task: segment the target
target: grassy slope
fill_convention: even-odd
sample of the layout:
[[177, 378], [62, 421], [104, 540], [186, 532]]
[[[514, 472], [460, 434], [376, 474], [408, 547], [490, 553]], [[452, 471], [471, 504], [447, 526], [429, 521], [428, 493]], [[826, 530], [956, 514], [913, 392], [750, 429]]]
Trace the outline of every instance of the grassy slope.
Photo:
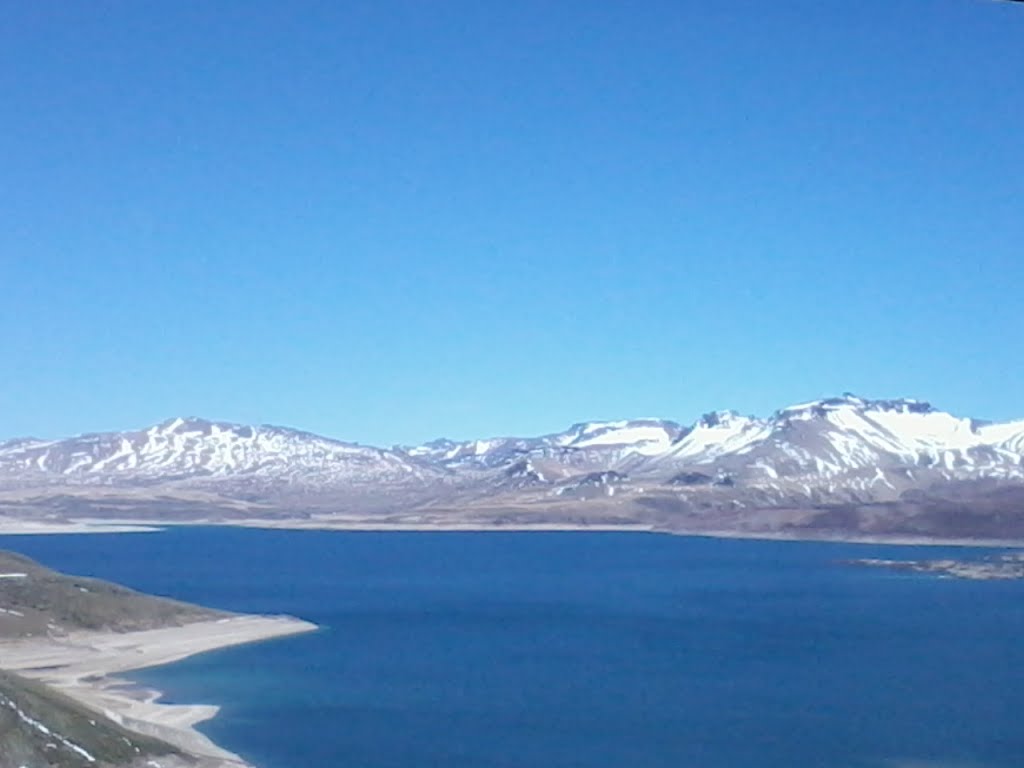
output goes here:
[[[183, 625], [200, 620], [221, 617], [227, 614], [163, 598], [152, 597], [112, 584], [92, 579], [67, 576], [48, 569], [21, 555], [0, 551], [0, 639], [60, 633], [78, 629], [124, 631]], [[10, 574], [25, 574], [25, 578], [11, 578]]]
[[[101, 766], [145, 766], [155, 755], [163, 768], [193, 763], [167, 744], [129, 732], [110, 720], [81, 706], [56, 690], [0, 670], [0, 768], [97, 768]], [[187, 624], [196, 621], [222, 617], [227, 614], [163, 598], [151, 597], [110, 583], [60, 574], [15, 553], [0, 552], [0, 640], [60, 634], [75, 630], [106, 630], [121, 632]], [[63, 738], [97, 758], [95, 763], [66, 744]]]
[[[129, 732], [101, 715], [90, 711], [53, 689], [0, 670], [0, 768], [51, 766], [62, 768], [95, 768], [99, 765], [129, 765], [157, 757], [171, 758], [179, 755], [175, 749], [161, 742]], [[70, 745], [85, 751], [97, 761], [93, 762]]]

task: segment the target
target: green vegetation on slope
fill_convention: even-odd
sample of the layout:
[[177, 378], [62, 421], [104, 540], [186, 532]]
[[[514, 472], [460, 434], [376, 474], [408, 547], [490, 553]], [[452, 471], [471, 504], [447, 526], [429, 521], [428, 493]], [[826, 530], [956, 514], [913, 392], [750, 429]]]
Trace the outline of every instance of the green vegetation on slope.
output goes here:
[[52, 688], [0, 670], [0, 768], [43, 768], [95, 768], [107, 765], [115, 766], [140, 765], [155, 757], [166, 757], [176, 764], [181, 758], [180, 754], [167, 744], [128, 731], [106, 718], [85, 708]]
[[[131, 732], [108, 718], [81, 705], [53, 688], [0, 669], [0, 764], [0, 768], [138, 768], [195, 766], [200, 763], [166, 743]], [[49, 636], [56, 637], [78, 630], [125, 632], [181, 625], [230, 615], [164, 598], [150, 596], [104, 581], [60, 574], [16, 553], [0, 552], [0, 641]], [[0, 645], [0, 668], [4, 667]]]
[[0, 639], [50, 635], [76, 630], [108, 630], [122, 632], [181, 625], [228, 615], [227, 614], [172, 600], [142, 594], [120, 586], [97, 580], [64, 575], [48, 569], [21, 555], [0, 551]]

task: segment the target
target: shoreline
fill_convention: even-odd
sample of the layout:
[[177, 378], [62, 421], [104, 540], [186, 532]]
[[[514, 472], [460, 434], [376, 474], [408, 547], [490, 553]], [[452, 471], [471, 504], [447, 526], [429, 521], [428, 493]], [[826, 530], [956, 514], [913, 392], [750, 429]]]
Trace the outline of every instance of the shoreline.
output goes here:
[[658, 532], [689, 537], [787, 542], [802, 543], [870, 545], [875, 546], [975, 548], [990, 549], [1016, 549], [1024, 547], [1024, 539], [961, 538], [940, 539], [931, 537], [901, 535], [885, 536], [862, 534], [846, 536], [805, 536], [786, 533], [736, 531], [670, 531], [654, 530]]
[[897, 535], [892, 536], [863, 534], [807, 536], [795, 533], [707, 530], [674, 530], [643, 523], [603, 524], [539, 523], [533, 524], [441, 523], [378, 523], [371, 521], [242, 521], [220, 525], [227, 527], [254, 528], [266, 530], [365, 531], [380, 532], [593, 532], [626, 532], [649, 533], [682, 537], [819, 543], [907, 546], [933, 546], [999, 548], [1024, 548], [1024, 539], [983, 539], [961, 538], [942, 539], [919, 536]]
[[158, 532], [163, 529], [164, 525], [145, 522], [111, 521], [108, 525], [98, 521], [80, 520], [53, 523], [27, 521], [5, 518], [0, 518], [0, 535], [29, 535], [74, 534], [123, 533], [145, 533]]
[[241, 768], [248, 765], [243, 758], [218, 746], [194, 727], [216, 715], [221, 707], [209, 704], [161, 704], [162, 692], [139, 685], [119, 675], [135, 670], [165, 665], [208, 651], [315, 631], [316, 625], [289, 616], [241, 616], [197, 622], [181, 626], [123, 633], [83, 631], [73, 632], [63, 637], [34, 638], [0, 641], [0, 665], [3, 669], [46, 684], [128, 729], [163, 741], [200, 760], [211, 761], [219, 768]]
[[[215, 717], [221, 708], [213, 704], [173, 704], [160, 702], [164, 693], [121, 676], [132, 671], [166, 665], [209, 651], [315, 631], [317, 625], [287, 616], [240, 615], [171, 627], [122, 633], [95, 631], [74, 631], [68, 635], [0, 640], [0, 668], [46, 684], [89, 709], [107, 717], [127, 729], [167, 743], [199, 761], [197, 768], [252, 768], [241, 756], [220, 747], [195, 727]], [[940, 540], [909, 536], [821, 536], [812, 538], [786, 533], [738, 531], [672, 531], [641, 524], [595, 525], [549, 523], [506, 525], [479, 523], [454, 523], [446, 526], [430, 523], [390, 524], [365, 520], [272, 521], [252, 520], [229, 524], [207, 522], [200, 525], [290, 530], [469, 532], [589, 531], [596, 532], [638, 532], [701, 538], [927, 547], [966, 547], [1009, 549], [1024, 547], [1020, 540], [964, 539]], [[101, 526], [91, 521], [69, 521], [69, 530], [35, 530], [31, 533], [85, 533], [158, 531], [162, 528], [130, 525], [123, 521]], [[0, 518], [0, 534], [7, 533]]]
[[124, 519], [99, 520], [81, 519], [57, 523], [31, 523], [0, 518], [0, 535], [41, 535], [119, 533], [149, 533], [177, 527], [217, 527], [293, 531], [416, 532], [626, 532], [649, 533], [685, 537], [817, 543], [931, 547], [1024, 548], [1024, 539], [970, 538], [960, 537], [947, 539], [903, 534], [890, 535], [854, 534], [844, 535], [823, 533], [816, 535], [788, 532], [730, 530], [674, 530], [647, 523], [599, 523], [591, 525], [576, 523], [523, 523], [501, 524], [482, 522], [390, 522], [367, 519], [302, 519], [286, 520], [244, 519], [228, 521], [199, 520], [189, 521], [151, 521]]
[[384, 532], [390, 531], [403, 532], [549, 532], [587, 531], [602, 532], [659, 532], [653, 525], [640, 523], [605, 524], [543, 523], [524, 523], [500, 524], [469, 522], [435, 523], [391, 523], [368, 520], [338, 520], [323, 519], [319, 520], [270, 521], [249, 520], [230, 523], [227, 527], [254, 528], [266, 530], [322, 530]]

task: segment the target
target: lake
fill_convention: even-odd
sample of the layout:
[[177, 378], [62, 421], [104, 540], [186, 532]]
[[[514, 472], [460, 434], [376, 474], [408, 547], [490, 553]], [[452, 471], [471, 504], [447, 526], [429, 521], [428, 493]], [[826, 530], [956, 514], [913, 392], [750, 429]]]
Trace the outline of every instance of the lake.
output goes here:
[[475, 533], [267, 531], [225, 528], [176, 528], [151, 534], [0, 536], [0, 548], [17, 550], [61, 570], [109, 579], [141, 590], [237, 611], [292, 614], [322, 625], [318, 633], [211, 653], [130, 677], [167, 692], [167, 700], [222, 704], [221, 716], [201, 726], [215, 741], [266, 768], [1017, 768], [1024, 764], [1024, 582], [969, 582], [845, 565], [844, 558], [977, 557], [972, 549], [725, 540], [616, 532]]

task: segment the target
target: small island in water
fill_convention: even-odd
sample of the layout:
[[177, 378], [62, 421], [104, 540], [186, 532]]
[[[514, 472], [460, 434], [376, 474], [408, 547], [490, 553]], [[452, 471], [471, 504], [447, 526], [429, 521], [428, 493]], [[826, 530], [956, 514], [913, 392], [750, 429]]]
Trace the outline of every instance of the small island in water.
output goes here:
[[848, 564], [860, 566], [883, 568], [896, 571], [930, 574], [938, 577], [977, 580], [1009, 580], [1024, 579], [1024, 552], [1018, 551], [988, 556], [978, 560], [962, 559], [949, 559], [899, 560], [871, 558], [848, 560]]

